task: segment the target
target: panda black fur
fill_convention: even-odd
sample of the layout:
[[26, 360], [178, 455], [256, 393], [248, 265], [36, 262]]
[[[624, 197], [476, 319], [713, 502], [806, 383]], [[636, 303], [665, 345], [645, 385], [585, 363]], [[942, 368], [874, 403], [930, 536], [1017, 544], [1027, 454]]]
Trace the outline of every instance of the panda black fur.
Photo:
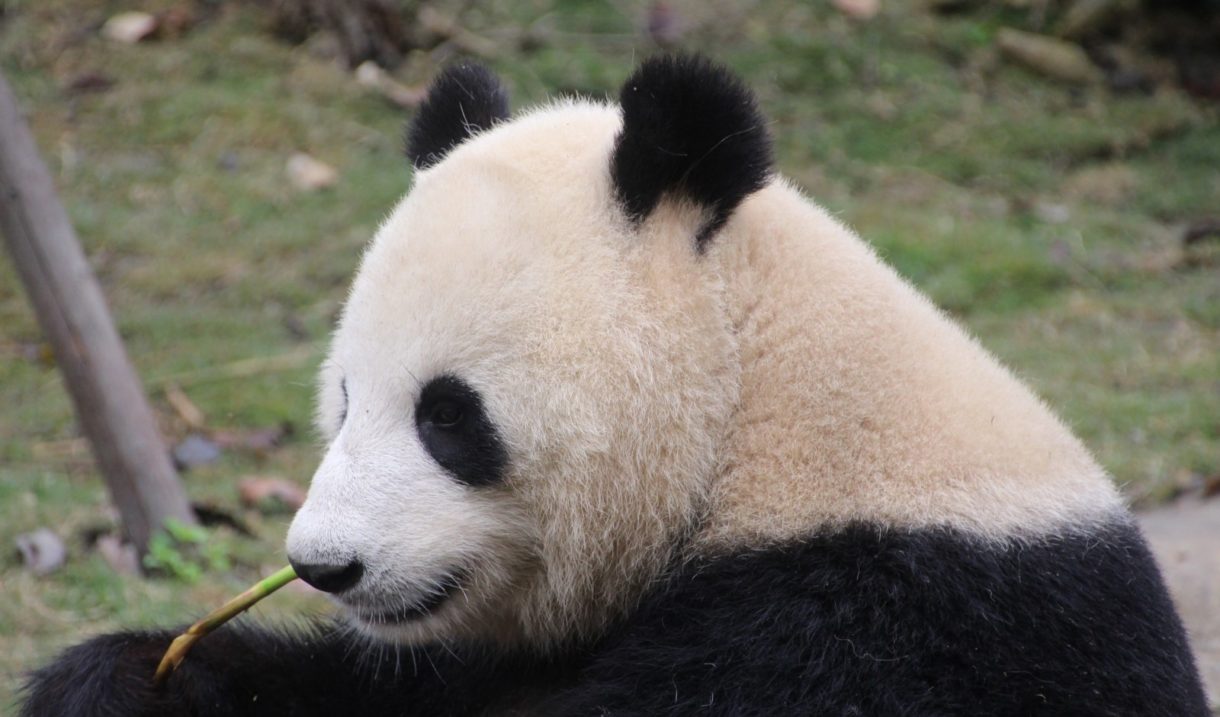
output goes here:
[[331, 443], [289, 535], [289, 556], [310, 582], [336, 593], [350, 620], [304, 634], [276, 634], [251, 625], [222, 631], [200, 643], [161, 692], [146, 681], [173, 632], [109, 634], [71, 649], [31, 677], [23, 714], [778, 715], [1205, 715], [1204, 698], [1185, 636], [1148, 550], [1104, 472], [1040, 402], [852, 235], [771, 172], [769, 139], [751, 96], [726, 71], [693, 57], [648, 60], [625, 84], [620, 108], [585, 102], [558, 103], [510, 121], [499, 82], [480, 68], [457, 67], [442, 75], [409, 132], [408, 153], [419, 171], [413, 190], [384, 225], [362, 265], [321, 378], [319, 424]]

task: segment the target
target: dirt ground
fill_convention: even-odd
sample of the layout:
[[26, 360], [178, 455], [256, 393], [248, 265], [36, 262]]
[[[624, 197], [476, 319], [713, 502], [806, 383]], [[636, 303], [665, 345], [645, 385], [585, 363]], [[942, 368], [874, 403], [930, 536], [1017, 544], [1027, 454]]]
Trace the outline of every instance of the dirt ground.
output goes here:
[[1142, 514], [1140, 518], [1144, 532], [1160, 562], [1164, 575], [1190, 636], [1213, 710], [1220, 711], [1220, 500], [1213, 499], [1205, 502], [1183, 502]]

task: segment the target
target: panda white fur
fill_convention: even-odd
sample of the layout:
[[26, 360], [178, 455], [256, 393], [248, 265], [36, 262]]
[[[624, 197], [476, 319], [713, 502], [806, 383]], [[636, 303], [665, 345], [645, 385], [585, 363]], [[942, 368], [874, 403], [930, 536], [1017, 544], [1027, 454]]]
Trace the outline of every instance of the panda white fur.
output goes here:
[[625, 83], [619, 105], [561, 100], [509, 120], [504, 92], [486, 69], [459, 65], [440, 75], [408, 134], [415, 186], [383, 225], [362, 263], [322, 374], [319, 423], [330, 444], [288, 538], [288, 555], [306, 580], [333, 594], [351, 620], [303, 636], [229, 627], [202, 642], [162, 691], [147, 682], [171, 632], [120, 633], [79, 645], [32, 677], [25, 714], [1046, 715], [1204, 715], [1204, 698], [1183, 631], [1144, 542], [1102, 468], [1039, 400], [851, 233], [772, 171], [766, 128], [750, 94], [722, 68], [685, 56], [649, 60]]

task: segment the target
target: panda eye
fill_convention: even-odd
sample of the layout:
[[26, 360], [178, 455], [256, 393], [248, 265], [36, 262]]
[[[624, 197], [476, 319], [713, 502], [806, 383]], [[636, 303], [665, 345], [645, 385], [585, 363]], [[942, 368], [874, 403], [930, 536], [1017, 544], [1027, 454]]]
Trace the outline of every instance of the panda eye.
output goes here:
[[415, 409], [416, 431], [422, 445], [434, 460], [457, 480], [470, 486], [486, 486], [500, 481], [505, 474], [508, 461], [506, 448], [495, 425], [489, 416], [480, 393], [462, 379], [451, 374], [444, 374], [433, 379], [422, 387]]
[[433, 426], [444, 429], [456, 428], [463, 421], [464, 415], [462, 406], [455, 401], [449, 400], [442, 400], [434, 405], [428, 415], [428, 420]]

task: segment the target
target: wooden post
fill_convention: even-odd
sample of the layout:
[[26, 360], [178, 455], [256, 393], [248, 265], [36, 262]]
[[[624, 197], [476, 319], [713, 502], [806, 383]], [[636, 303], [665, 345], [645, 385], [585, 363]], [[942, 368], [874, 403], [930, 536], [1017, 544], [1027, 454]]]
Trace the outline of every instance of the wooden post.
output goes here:
[[143, 555], [151, 534], [171, 517], [192, 525], [196, 520], [175, 472], [145, 396], [110, 317], [99, 285], [94, 277], [8, 83], [0, 73], [0, 229], [43, 330], [51, 344], [81, 424], [118, 511], [128, 537]]

